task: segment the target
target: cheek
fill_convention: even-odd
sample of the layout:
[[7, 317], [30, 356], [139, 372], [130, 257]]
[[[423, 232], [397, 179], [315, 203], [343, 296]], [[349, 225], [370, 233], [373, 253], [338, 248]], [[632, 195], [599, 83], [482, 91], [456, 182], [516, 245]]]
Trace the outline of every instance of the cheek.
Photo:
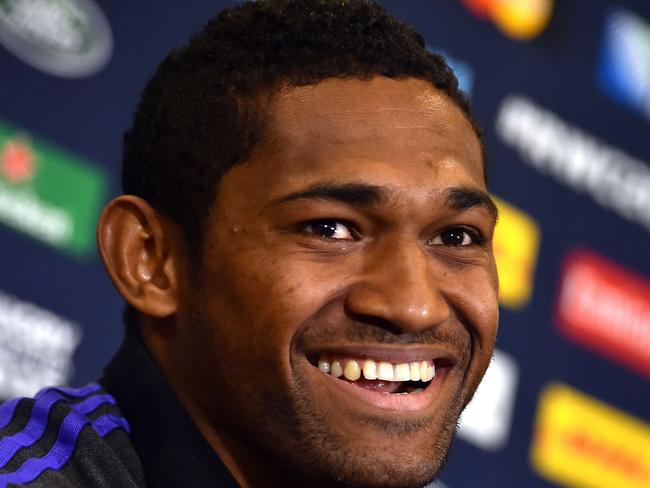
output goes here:
[[463, 316], [471, 330], [472, 335], [478, 340], [478, 346], [490, 354], [495, 340], [498, 324], [499, 313], [498, 308], [498, 288], [495, 271], [491, 268], [481, 268], [477, 267], [470, 270], [460, 270], [454, 273], [449, 273], [447, 279], [446, 294], [455, 307]]
[[211, 326], [219, 327], [221, 347], [255, 362], [260, 366], [284, 369], [288, 366], [292, 343], [302, 324], [321, 309], [335, 292], [336, 285], [332, 284], [332, 277], [325, 279], [319, 266], [294, 256], [280, 258], [276, 256], [270, 257], [272, 252], [255, 251], [229, 259], [223, 259], [204, 270], [202, 282], [202, 297], [204, 315]]
[[465, 404], [469, 401], [480, 382], [491, 360], [496, 339], [499, 315], [496, 274], [488, 269], [476, 269], [465, 274], [465, 279], [455, 281], [459, 284], [450, 292], [456, 307], [463, 315], [464, 322], [470, 333], [472, 344], [472, 353], [466, 374], [464, 388]]

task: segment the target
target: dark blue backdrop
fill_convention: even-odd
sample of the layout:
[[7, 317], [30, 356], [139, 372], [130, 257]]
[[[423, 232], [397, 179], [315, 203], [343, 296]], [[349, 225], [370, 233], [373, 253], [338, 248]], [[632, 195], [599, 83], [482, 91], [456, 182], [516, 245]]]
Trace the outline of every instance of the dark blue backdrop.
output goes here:
[[[486, 450], [466, 435], [456, 442], [441, 480], [450, 487], [543, 487], [556, 485], [531, 465], [530, 454], [540, 394], [550, 383], [563, 383], [644, 422], [650, 422], [650, 395], [648, 374], [561, 334], [555, 309], [563, 262], [572, 248], [584, 248], [645, 280], [650, 280], [650, 224], [640, 222], [650, 211], [650, 180], [643, 180], [650, 158], [650, 64], [641, 64], [636, 75], [615, 64], [626, 54], [615, 50], [609, 61], [602, 56], [610, 42], [607, 25], [619, 11], [650, 21], [650, 4], [644, 0], [559, 1], [548, 28], [533, 40], [519, 41], [507, 37], [488, 19], [479, 20], [456, 1], [383, 1], [394, 14], [414, 25], [424, 35], [429, 48], [446, 52], [462, 72], [477, 117], [486, 131], [492, 170], [490, 191], [536, 221], [541, 237], [531, 276], [533, 292], [529, 300], [516, 306], [503, 306], [498, 348], [512, 359], [517, 372], [511, 414], [503, 444]], [[95, 75], [71, 79], [47, 74], [0, 46], [0, 123], [17, 129], [9, 135], [19, 141], [18, 132], [29, 133], [30, 141], [45, 142], [100, 170], [107, 189], [96, 197], [103, 203], [119, 192], [120, 147], [122, 132], [129, 124], [140, 90], [164, 54], [203, 24], [210, 15], [235, 2], [198, 0], [190, 2], [142, 0], [133, 3], [98, 1], [111, 27], [114, 45], [109, 63]], [[76, 386], [95, 379], [120, 342], [122, 302], [106, 276], [96, 252], [74, 254], [30, 237], [18, 224], [0, 226], [0, 316], [0, 372], [0, 396], [31, 394], [40, 381], [68, 381]], [[634, 177], [641, 207], [626, 211], [609, 200], [600, 203], [594, 195], [605, 190], [598, 186], [582, 188], [580, 176], [570, 185], [560, 175], [571, 143], [580, 134], [598, 139], [598, 150], [617, 149], [642, 163]], [[564, 125], [543, 126], [575, 137], [567, 141], [552, 132], [544, 147], [555, 156], [530, 155], [535, 130], [518, 135], [497, 130], [497, 119], [507, 116], [504, 101], [510, 96], [520, 97], [535, 114], [548, 112]], [[44, 340], [51, 356], [47, 365], [33, 358], [21, 369], [11, 370], [27, 353], [10, 349], [9, 342], [28, 346], [32, 340]], [[40, 320], [54, 327], [40, 332], [46, 339], [30, 338], [31, 324]], [[638, 81], [629, 89], [604, 76], [619, 69], [621, 77]], [[79, 340], [73, 359], [74, 370], [66, 373], [66, 344], [74, 343]], [[650, 318], [647, 307], [639, 321], [650, 338]], [[638, 41], [637, 52], [650, 53], [650, 40]], [[613, 199], [632, 190], [612, 184]], [[635, 102], [630, 92], [645, 90], [645, 102]], [[20, 374], [35, 375], [35, 382], [19, 381]], [[643, 483], [619, 486], [650, 486], [650, 475]], [[4, 164], [17, 163], [6, 154]], [[641, 293], [640, 300], [650, 300], [650, 295]]]

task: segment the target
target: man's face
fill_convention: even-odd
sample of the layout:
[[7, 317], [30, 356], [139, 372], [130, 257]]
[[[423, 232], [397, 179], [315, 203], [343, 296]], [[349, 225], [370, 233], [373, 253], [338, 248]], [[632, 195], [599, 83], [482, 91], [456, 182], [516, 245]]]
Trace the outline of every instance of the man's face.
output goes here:
[[230, 169], [222, 179], [207, 223], [201, 268], [187, 293], [187, 306], [178, 314], [188, 331], [177, 347], [183, 351], [193, 411], [216, 433], [297, 477], [309, 475], [333, 485], [336, 478], [361, 486], [416, 486], [425, 484], [440, 468], [454, 432], [458, 416], [476, 388], [491, 358], [497, 327], [497, 280], [491, 244], [495, 217], [486, 194], [479, 142], [466, 117], [446, 96], [422, 80], [375, 78], [370, 81], [337, 78], [311, 86], [284, 89], [275, 99], [266, 136], [270, 147], [247, 162]]

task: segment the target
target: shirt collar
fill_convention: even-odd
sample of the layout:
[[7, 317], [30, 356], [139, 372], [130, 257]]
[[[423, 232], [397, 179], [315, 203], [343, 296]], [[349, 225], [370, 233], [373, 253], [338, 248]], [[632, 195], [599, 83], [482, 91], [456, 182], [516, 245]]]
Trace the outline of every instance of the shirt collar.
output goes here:
[[105, 370], [100, 382], [116, 399], [121, 412], [128, 421], [131, 429], [130, 437], [138, 454], [148, 486], [154, 488], [176, 488], [180, 486], [205, 487], [237, 487], [238, 485], [228, 470], [204, 438], [177, 399], [144, 345], [136, 324], [127, 311], [127, 324], [124, 342]]

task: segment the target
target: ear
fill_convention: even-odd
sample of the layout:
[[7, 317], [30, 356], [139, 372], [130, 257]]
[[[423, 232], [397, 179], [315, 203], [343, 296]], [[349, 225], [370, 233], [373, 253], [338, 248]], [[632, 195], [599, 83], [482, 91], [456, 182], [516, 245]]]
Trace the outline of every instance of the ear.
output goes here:
[[179, 301], [179, 284], [181, 277], [185, 247], [182, 235], [178, 226], [169, 219], [156, 211], [143, 199], [130, 195], [122, 195], [111, 201], [105, 208], [98, 223], [97, 234], [98, 247], [105, 267], [112, 281], [123, 298], [136, 309], [144, 314], [160, 318], [169, 316], [177, 312]]

